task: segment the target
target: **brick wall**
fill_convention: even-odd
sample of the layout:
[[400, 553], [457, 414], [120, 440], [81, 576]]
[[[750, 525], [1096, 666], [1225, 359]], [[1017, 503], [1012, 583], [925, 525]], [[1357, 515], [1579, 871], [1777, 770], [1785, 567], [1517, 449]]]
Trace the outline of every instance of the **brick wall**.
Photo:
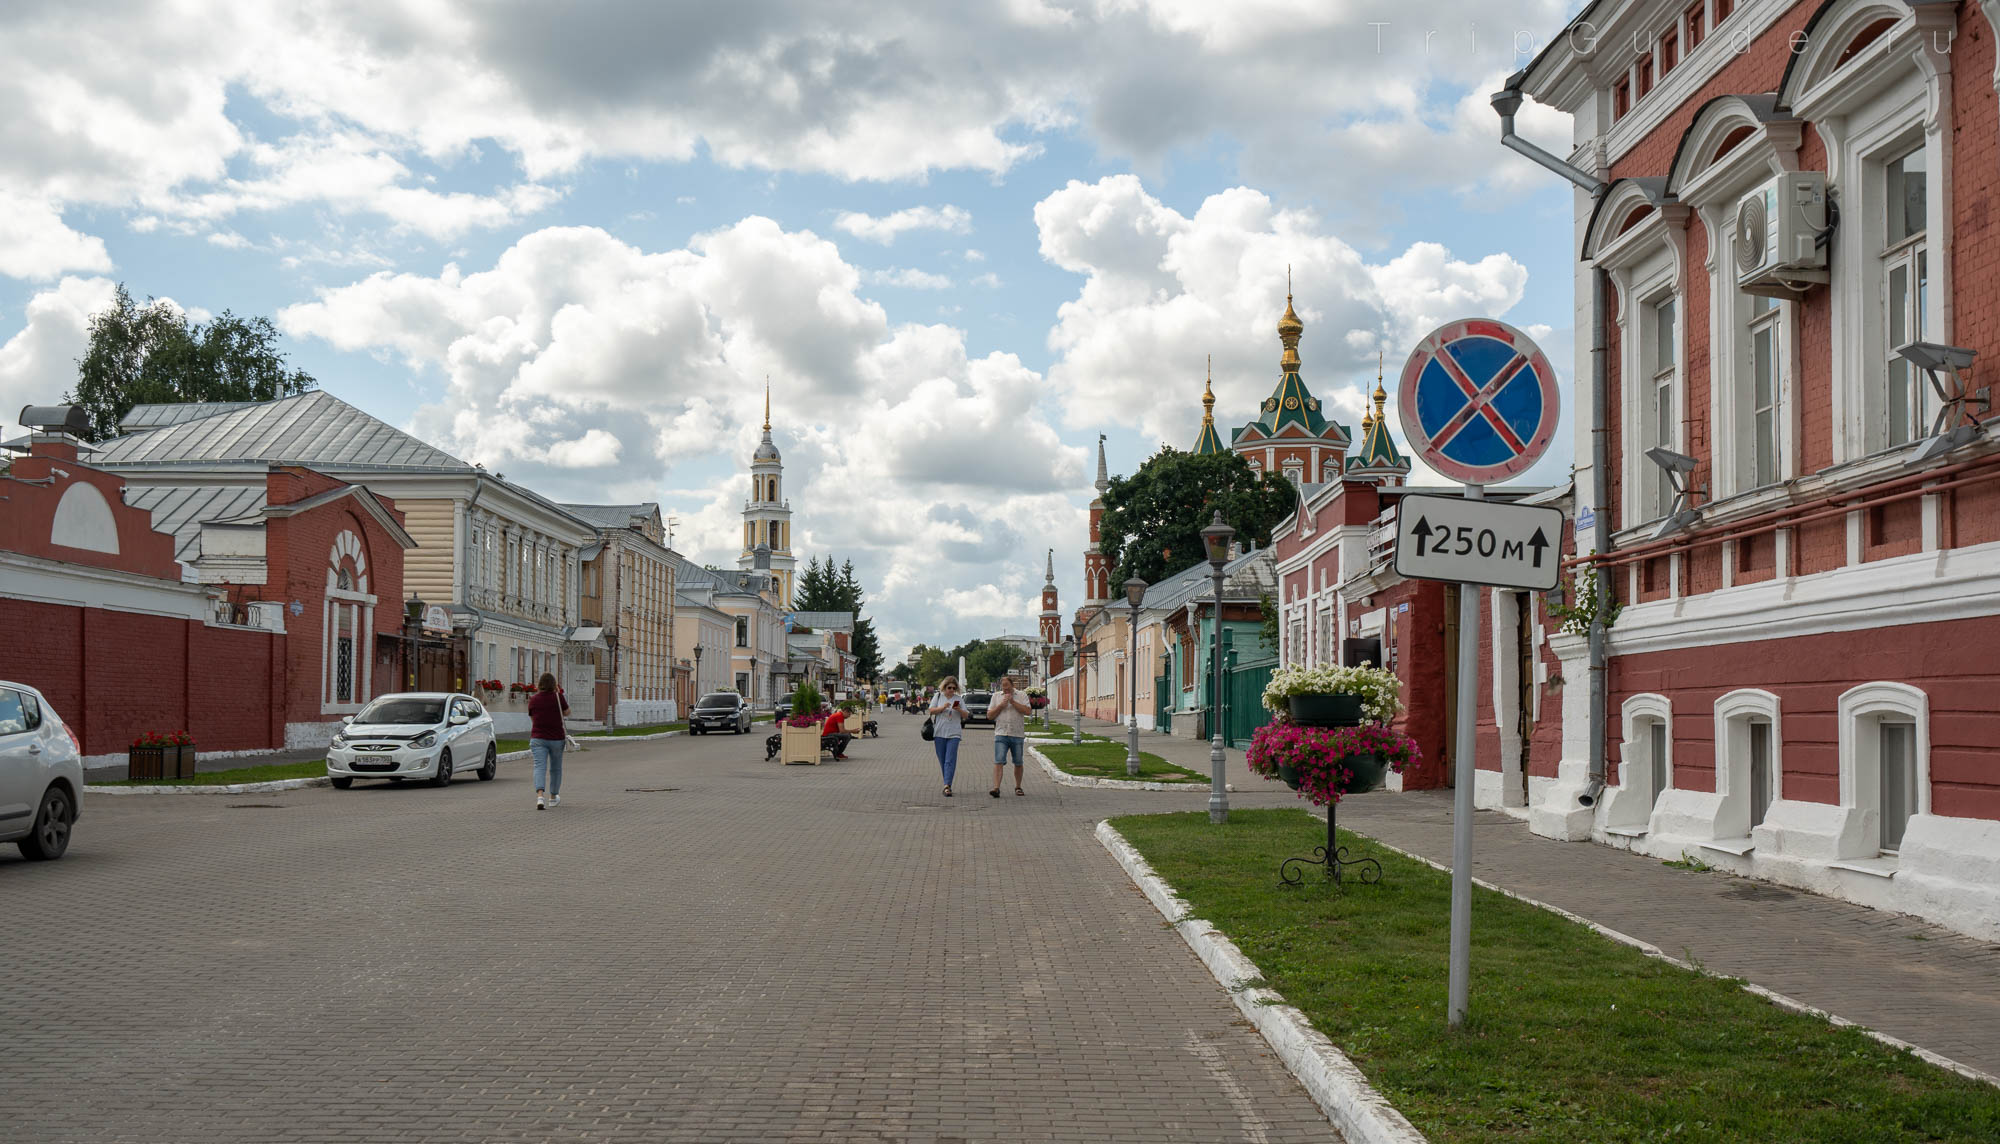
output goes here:
[[282, 675], [285, 637], [246, 629], [210, 627], [200, 621], [0, 598], [0, 630], [36, 633], [37, 639], [0, 641], [0, 676], [37, 687], [78, 734], [86, 756], [124, 752], [133, 738], [150, 731], [189, 731], [200, 750], [252, 750], [283, 746], [282, 698], [278, 682]]

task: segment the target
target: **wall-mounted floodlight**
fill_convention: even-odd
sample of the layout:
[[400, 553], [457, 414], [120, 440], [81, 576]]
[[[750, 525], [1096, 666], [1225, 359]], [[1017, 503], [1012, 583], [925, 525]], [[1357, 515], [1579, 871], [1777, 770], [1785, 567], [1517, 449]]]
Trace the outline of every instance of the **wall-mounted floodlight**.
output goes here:
[[1650, 539], [1657, 540], [1686, 530], [1699, 521], [1701, 512], [1691, 507], [1691, 490], [1687, 479], [1699, 464], [1693, 457], [1662, 447], [1655, 447], [1646, 451], [1645, 456], [1665, 472], [1675, 494], [1672, 509]]
[[[1966, 409], [1971, 399], [1961, 371], [1969, 369], [1976, 355], [1974, 349], [1923, 342], [1914, 342], [1898, 351], [1898, 355], [1925, 373], [1939, 401], [1939, 409], [1927, 440], [1906, 459], [1905, 464], [1912, 467], [1920, 466], [1977, 440], [1983, 432], [1983, 423], [1966, 418]], [[1988, 395], [1979, 399], [1981, 410], [1991, 412], [1992, 400], [1989, 388]]]

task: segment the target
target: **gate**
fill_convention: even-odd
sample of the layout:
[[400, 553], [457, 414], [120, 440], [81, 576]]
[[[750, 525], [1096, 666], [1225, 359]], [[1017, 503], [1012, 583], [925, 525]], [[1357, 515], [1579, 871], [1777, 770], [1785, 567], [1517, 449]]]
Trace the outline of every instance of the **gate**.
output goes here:
[[1270, 721], [1272, 713], [1262, 705], [1262, 693], [1274, 674], [1278, 661], [1274, 654], [1259, 654], [1247, 662], [1240, 662], [1234, 648], [1225, 651], [1223, 722], [1225, 743], [1240, 749], [1247, 748], [1255, 731]]
[[1173, 702], [1172, 696], [1168, 689], [1169, 675], [1161, 675], [1154, 678], [1155, 716], [1155, 729], [1161, 733], [1171, 733]]

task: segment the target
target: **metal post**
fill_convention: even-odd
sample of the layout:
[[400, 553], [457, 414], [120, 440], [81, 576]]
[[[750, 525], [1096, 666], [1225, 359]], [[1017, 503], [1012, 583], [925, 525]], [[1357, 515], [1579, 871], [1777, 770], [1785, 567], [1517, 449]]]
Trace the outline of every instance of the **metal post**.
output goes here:
[[[1457, 1027], [1463, 1023], [1467, 1009], [1469, 987], [1470, 897], [1474, 807], [1478, 636], [1480, 611], [1478, 584], [1460, 583], [1456, 743], [1454, 747], [1455, 780], [1452, 885], [1450, 916], [1448, 1013], [1448, 1026]], [[1467, 483], [1464, 494], [1469, 500], [1484, 500], [1483, 486]]]
[[1209, 813], [1212, 824], [1227, 823], [1228, 807], [1224, 777], [1225, 760], [1221, 722], [1222, 662], [1221, 620], [1224, 576], [1224, 564], [1212, 562], [1213, 597], [1213, 642], [1211, 684], [1212, 690], [1209, 707], [1211, 726], [1211, 792], [1209, 802]]
[[1139, 606], [1133, 601], [1128, 624], [1128, 751], [1126, 766], [1128, 776], [1137, 777], [1140, 773], [1140, 768], [1136, 714], [1136, 682], [1137, 678], [1136, 641], [1136, 626]]

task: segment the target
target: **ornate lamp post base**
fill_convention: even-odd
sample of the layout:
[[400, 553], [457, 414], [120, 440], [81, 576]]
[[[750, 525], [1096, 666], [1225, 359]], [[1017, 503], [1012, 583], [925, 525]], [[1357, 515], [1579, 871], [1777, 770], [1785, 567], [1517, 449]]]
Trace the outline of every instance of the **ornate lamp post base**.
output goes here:
[[[1347, 858], [1347, 848], [1337, 846], [1335, 825], [1337, 802], [1329, 803], [1327, 810], [1327, 844], [1314, 849], [1315, 857], [1294, 856], [1281, 862], [1281, 885], [1294, 886], [1302, 884], [1304, 879], [1303, 864], [1323, 865], [1325, 876], [1338, 885], [1350, 877], [1363, 884], [1375, 884], [1381, 881], [1382, 874], [1379, 862], [1371, 857]], [[1352, 866], [1356, 873], [1346, 876], [1342, 871]]]

